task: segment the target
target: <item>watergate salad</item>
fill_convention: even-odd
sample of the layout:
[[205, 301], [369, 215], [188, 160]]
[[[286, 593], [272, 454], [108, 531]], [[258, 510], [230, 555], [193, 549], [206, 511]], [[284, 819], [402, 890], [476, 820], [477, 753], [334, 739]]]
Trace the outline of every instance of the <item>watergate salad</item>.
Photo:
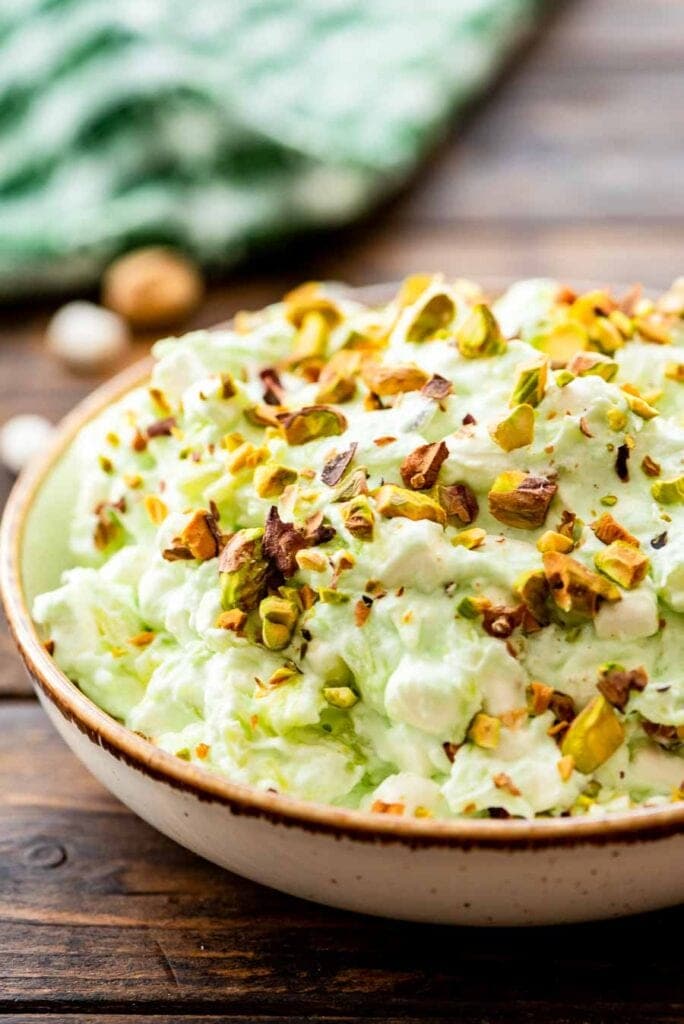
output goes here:
[[386, 305], [368, 308], [331, 284], [306, 283], [261, 312], [240, 312], [231, 327], [158, 342], [150, 380], [121, 398], [83, 430], [78, 441], [80, 472], [70, 540], [75, 567], [64, 573], [60, 588], [37, 597], [33, 614], [58, 665], [96, 704], [165, 751], [235, 781], [309, 800], [410, 818], [515, 817], [597, 814], [684, 799], [684, 278], [657, 300], [598, 289], [581, 295], [552, 280], [521, 281], [494, 300], [473, 283], [418, 275], [406, 280]]

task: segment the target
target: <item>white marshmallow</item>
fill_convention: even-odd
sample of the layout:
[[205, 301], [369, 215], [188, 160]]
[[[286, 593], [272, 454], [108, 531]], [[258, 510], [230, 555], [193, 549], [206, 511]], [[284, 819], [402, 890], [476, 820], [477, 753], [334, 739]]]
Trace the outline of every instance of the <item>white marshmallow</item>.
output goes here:
[[114, 362], [125, 353], [130, 343], [130, 334], [125, 321], [117, 314], [87, 301], [75, 301], [67, 304], [57, 311], [48, 324], [46, 335], [47, 344], [51, 351], [74, 369], [92, 371], [103, 369]]
[[0, 458], [4, 465], [13, 473], [18, 474], [32, 458], [46, 447], [54, 431], [54, 427], [48, 420], [41, 416], [32, 414], [21, 414], [10, 419], [0, 429]]

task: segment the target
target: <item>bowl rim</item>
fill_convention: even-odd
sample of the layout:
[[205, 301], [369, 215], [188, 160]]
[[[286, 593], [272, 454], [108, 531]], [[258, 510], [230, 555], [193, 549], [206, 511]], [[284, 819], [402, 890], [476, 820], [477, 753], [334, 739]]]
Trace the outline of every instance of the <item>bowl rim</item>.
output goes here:
[[[46, 650], [31, 617], [21, 583], [21, 550], [28, 514], [36, 494], [82, 428], [115, 400], [145, 381], [154, 362], [148, 355], [98, 386], [60, 422], [47, 448], [18, 478], [7, 501], [0, 529], [0, 593], [10, 631], [39, 694], [51, 702], [58, 712], [90, 740], [135, 769], [203, 801], [224, 804], [234, 814], [263, 818], [273, 823], [373, 843], [399, 843], [412, 848], [435, 846], [469, 849], [516, 849], [653, 840], [684, 833], [684, 802], [618, 812], [602, 818], [570, 817], [501, 820], [495, 819], [420, 819], [387, 816], [312, 802], [238, 783], [163, 751], [104, 712], [61, 671]], [[348, 289], [348, 294], [368, 302], [385, 300], [395, 283]], [[485, 282], [492, 289], [510, 283], [510, 279], [496, 279], [496, 284]], [[230, 320], [211, 330], [229, 327]]]

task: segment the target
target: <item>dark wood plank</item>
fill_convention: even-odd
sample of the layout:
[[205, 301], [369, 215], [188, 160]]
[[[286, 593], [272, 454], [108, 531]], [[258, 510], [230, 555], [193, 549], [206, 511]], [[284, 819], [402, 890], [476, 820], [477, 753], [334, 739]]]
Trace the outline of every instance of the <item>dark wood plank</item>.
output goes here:
[[237, 878], [194, 857], [137, 820], [92, 780], [58, 739], [36, 703], [4, 701], [0, 715], [0, 777], [12, 783], [0, 791], [0, 1013], [82, 1014], [138, 1012], [166, 1015], [224, 1013], [256, 1018], [323, 1017], [395, 1019], [521, 1020], [594, 1021], [619, 1018], [624, 1021], [665, 1022], [684, 1018], [680, 968], [671, 937], [682, 924], [682, 912], [672, 911], [626, 921], [560, 930], [480, 931], [419, 926], [368, 919], [298, 901]]

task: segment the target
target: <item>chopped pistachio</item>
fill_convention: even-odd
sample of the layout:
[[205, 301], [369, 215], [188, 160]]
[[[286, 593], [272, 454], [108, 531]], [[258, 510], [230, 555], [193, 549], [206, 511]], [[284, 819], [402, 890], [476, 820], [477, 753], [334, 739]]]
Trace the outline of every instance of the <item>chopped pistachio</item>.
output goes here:
[[262, 545], [264, 530], [260, 528], [249, 528], [237, 531], [230, 539], [223, 550], [219, 562], [219, 570], [221, 585], [221, 601], [224, 611], [236, 608], [246, 611], [250, 611], [257, 607], [266, 585], [269, 568], [268, 563], [264, 557]]
[[358, 701], [358, 696], [349, 686], [336, 686], [332, 687], [324, 687], [323, 694], [326, 700], [331, 706], [342, 709], [347, 709], [353, 707]]
[[295, 602], [285, 598], [272, 595], [262, 599], [259, 605], [259, 613], [262, 625], [262, 636], [264, 645], [271, 650], [281, 650], [289, 644], [294, 631], [299, 613], [299, 607]]
[[573, 549], [574, 545], [572, 538], [552, 530], [546, 530], [538, 540], [536, 545], [538, 550], [542, 553], [546, 551], [558, 551], [563, 553], [567, 553]]
[[168, 514], [168, 508], [161, 498], [155, 495], [149, 494], [144, 497], [143, 502], [146, 513], [153, 525], [158, 526], [163, 522]]
[[498, 520], [506, 525], [523, 529], [534, 529], [542, 525], [545, 521], [549, 506], [557, 490], [557, 485], [552, 481], [544, 477], [535, 477], [516, 470], [504, 472], [497, 477], [488, 495], [490, 513]]
[[555, 383], [559, 388], [563, 388], [573, 381], [575, 379], [575, 375], [566, 369], [564, 369], [555, 374]]
[[342, 506], [341, 513], [345, 527], [353, 536], [363, 540], [371, 540], [373, 536], [374, 522], [374, 513], [366, 496], [359, 495]]
[[461, 599], [456, 608], [457, 614], [467, 619], [473, 620], [478, 618], [491, 603], [488, 599], [479, 597], [466, 596]]
[[217, 556], [219, 552], [220, 533], [212, 513], [201, 509], [193, 513], [190, 519], [185, 525], [178, 537], [174, 539], [174, 544], [186, 548], [195, 559], [201, 560], [209, 560]]
[[554, 688], [539, 681], [533, 681], [528, 688], [528, 709], [530, 713], [536, 716], [543, 714], [549, 709], [554, 692]]
[[477, 517], [479, 513], [479, 506], [476, 496], [468, 485], [464, 483], [457, 483], [449, 485], [437, 485], [437, 497], [440, 504], [444, 509], [448, 517], [458, 519], [462, 525], [470, 525]]
[[298, 567], [304, 570], [316, 572], [324, 572], [328, 567], [328, 561], [323, 553], [313, 548], [305, 548], [297, 551], [295, 555], [295, 559]]
[[614, 322], [607, 317], [598, 316], [589, 330], [590, 343], [594, 345], [603, 353], [610, 355], [616, 351], [624, 345], [624, 338], [621, 332]]
[[532, 343], [546, 354], [555, 365], [566, 365], [577, 352], [586, 349], [588, 345], [588, 335], [586, 329], [576, 322], [566, 321], [552, 327], [535, 338]]
[[672, 344], [672, 335], [663, 322], [653, 317], [648, 317], [637, 316], [634, 321], [634, 328], [645, 340], [656, 344], [667, 345]]
[[577, 377], [594, 376], [599, 376], [608, 382], [614, 378], [618, 371], [618, 364], [612, 359], [595, 352], [578, 353], [570, 362], [568, 369]]
[[347, 603], [350, 599], [350, 595], [344, 591], [340, 591], [331, 587], [320, 587], [317, 592], [320, 600], [325, 604], [338, 605]]
[[626, 400], [631, 411], [645, 420], [651, 419], [659, 415], [658, 411], [644, 399], [633, 385], [623, 384], [620, 389], [626, 394]]
[[423, 342], [432, 338], [442, 330], [446, 329], [453, 321], [456, 311], [455, 303], [451, 297], [445, 293], [441, 292], [432, 295], [417, 313], [406, 334], [406, 340], [410, 342]]
[[363, 467], [358, 467], [341, 481], [336, 490], [332, 499], [335, 502], [341, 502], [350, 500], [355, 497], [368, 493], [367, 482], [367, 470]]
[[420, 390], [429, 380], [429, 374], [414, 364], [398, 364], [390, 366], [374, 362], [366, 362], [363, 367], [361, 373], [363, 382], [373, 394], [383, 397], [395, 395], [401, 393]]
[[312, 310], [304, 315], [296, 336], [288, 362], [295, 367], [301, 367], [316, 361], [322, 364], [325, 358], [329, 331], [329, 325], [325, 317], [320, 311]]
[[645, 475], [652, 477], [658, 477], [661, 472], [661, 466], [647, 454], [643, 458], [641, 464], [641, 468]]
[[481, 303], [474, 306], [473, 310], [460, 328], [457, 335], [457, 343], [460, 354], [466, 358], [477, 358], [494, 356], [502, 353], [506, 350], [507, 344], [500, 327], [490, 308], [485, 304]]
[[643, 666], [628, 671], [621, 664], [610, 662], [600, 666], [597, 688], [609, 703], [623, 711], [627, 704], [632, 690], [639, 692], [643, 691], [648, 683], [648, 675]]
[[547, 383], [549, 361], [545, 359], [520, 369], [509, 403], [510, 407], [525, 404], [536, 407], [543, 398]]
[[245, 624], [247, 620], [247, 613], [237, 607], [220, 613], [217, 619], [216, 624], [217, 628], [229, 630], [241, 636]]
[[573, 756], [577, 770], [588, 775], [593, 772], [612, 756], [622, 743], [624, 738], [624, 729], [610, 704], [601, 694], [591, 700], [571, 723], [562, 740], [561, 749], [563, 756]]
[[416, 521], [426, 519], [445, 526], [447, 519], [446, 513], [439, 503], [426, 495], [393, 485], [386, 484], [380, 487], [375, 496], [377, 509], [380, 514], [388, 518], [401, 517]]
[[618, 500], [615, 495], [608, 494], [601, 497], [599, 502], [603, 505], [607, 507], [612, 507], [616, 505]]
[[569, 754], [562, 757], [557, 763], [557, 768], [562, 781], [567, 782], [570, 778], [575, 768], [575, 760], [573, 754]]
[[441, 467], [449, 454], [449, 449], [443, 440], [429, 444], [422, 445], [410, 453], [404, 460], [400, 468], [401, 477], [405, 485], [415, 490], [424, 490], [432, 487], [435, 483]]
[[595, 522], [591, 524], [591, 528], [598, 540], [607, 545], [611, 544], [614, 540], [620, 540], [639, 548], [639, 540], [624, 527], [616, 521], [610, 513], [603, 513]]
[[319, 380], [319, 386], [316, 396], [316, 402], [321, 404], [336, 403], [343, 403], [350, 400], [354, 397], [356, 390], [356, 381], [351, 377], [337, 373], [328, 377], [324, 380], [322, 376]]
[[627, 415], [623, 410], [616, 408], [611, 408], [606, 413], [606, 421], [611, 429], [617, 432], [623, 431], [627, 423]]
[[684, 503], [684, 476], [667, 480], [658, 480], [651, 485], [651, 494], [656, 501], [662, 504], [667, 504]]
[[553, 551], [543, 553], [544, 570], [556, 608], [566, 616], [569, 624], [586, 620], [594, 617], [603, 601], [614, 602], [621, 599], [620, 591], [613, 583], [588, 569], [581, 563], [567, 554]]
[[684, 382], [684, 363], [669, 362], [665, 365], [665, 369], [664, 371], [665, 377], [676, 382], [680, 383]]
[[468, 738], [480, 748], [492, 750], [498, 747], [500, 736], [501, 723], [499, 719], [481, 712], [475, 716], [468, 732]]
[[504, 451], [508, 452], [531, 444], [534, 438], [534, 410], [530, 404], [521, 404], [516, 406], [510, 414], [496, 425], [490, 432], [493, 439]]
[[462, 546], [471, 550], [481, 546], [484, 542], [487, 535], [484, 529], [475, 527], [468, 529], [462, 531], [452, 538], [451, 542], [453, 546]]
[[615, 540], [604, 550], [597, 552], [594, 558], [595, 566], [608, 577], [627, 589], [631, 589], [640, 584], [645, 577], [649, 566], [649, 559], [632, 544], [622, 540]]
[[528, 611], [539, 625], [544, 626], [550, 622], [549, 603], [550, 588], [545, 572], [541, 570], [530, 570], [518, 577], [513, 586], [513, 592], [523, 603]]
[[300, 327], [309, 313], [316, 312], [322, 316], [329, 327], [334, 327], [342, 320], [343, 314], [338, 304], [331, 296], [326, 294], [320, 282], [311, 281], [303, 284], [286, 294], [283, 301], [285, 316], [295, 327]]
[[298, 477], [297, 471], [281, 464], [257, 465], [254, 475], [254, 484], [256, 492], [260, 497], [265, 498], [280, 496], [286, 487], [296, 482]]
[[285, 415], [279, 421], [279, 428], [282, 435], [288, 443], [293, 446], [301, 445], [318, 438], [343, 434], [347, 427], [347, 422], [344, 416], [337, 410], [331, 407], [322, 405], [313, 405]]
[[299, 675], [296, 669], [288, 665], [283, 665], [276, 669], [271, 675], [267, 681], [268, 688], [276, 688], [286, 683], [290, 682]]

